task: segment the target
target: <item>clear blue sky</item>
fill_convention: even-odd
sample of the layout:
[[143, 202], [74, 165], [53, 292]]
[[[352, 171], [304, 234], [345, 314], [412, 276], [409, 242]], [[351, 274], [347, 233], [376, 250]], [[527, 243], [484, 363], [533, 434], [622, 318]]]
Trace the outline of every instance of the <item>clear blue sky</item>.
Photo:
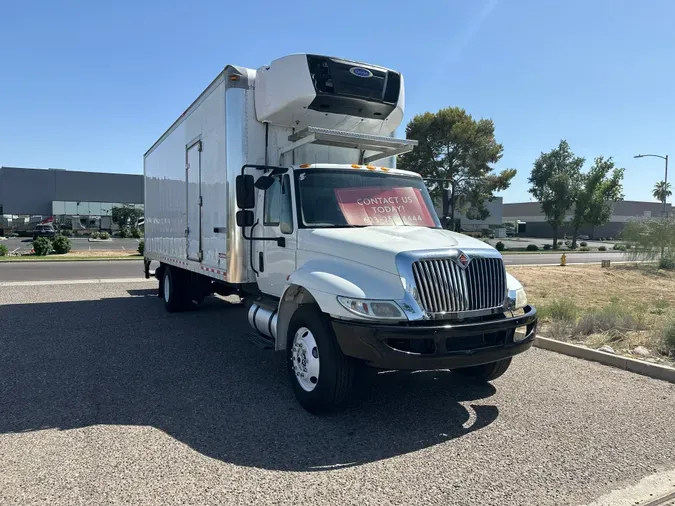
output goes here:
[[347, 0], [324, 2], [262, 0], [245, 2], [223, 1], [125, 0], [111, 1], [35, 0], [28, 2], [0, 1], [0, 165], [137, 173], [142, 172], [142, 154], [227, 63], [256, 68], [283, 54], [306, 52], [333, 55], [387, 66], [402, 71], [406, 80], [406, 121], [415, 114], [448, 106], [462, 106], [476, 117], [490, 117], [495, 121], [497, 138], [506, 148], [498, 168], [518, 168], [518, 175], [510, 189], [503, 193], [506, 202], [529, 200], [527, 180], [534, 158], [566, 138], [575, 152], [590, 161], [597, 155], [613, 156], [620, 166], [626, 167], [625, 198], [650, 201], [654, 182], [663, 179], [663, 161], [655, 158], [633, 160], [632, 155], [643, 152], [675, 155], [675, 0], [455, 0], [437, 1]]

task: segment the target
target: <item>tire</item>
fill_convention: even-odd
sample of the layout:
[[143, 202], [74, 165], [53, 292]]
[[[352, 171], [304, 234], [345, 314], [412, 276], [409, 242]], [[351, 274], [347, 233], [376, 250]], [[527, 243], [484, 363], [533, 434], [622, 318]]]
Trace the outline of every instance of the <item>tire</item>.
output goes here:
[[510, 366], [512, 359], [511, 357], [499, 361], [481, 365], [458, 369], [455, 369], [455, 372], [475, 380], [487, 382], [496, 379], [504, 374]]
[[292, 317], [287, 337], [287, 363], [288, 373], [295, 396], [304, 409], [317, 415], [336, 411], [345, 405], [350, 399], [356, 379], [358, 364], [352, 359], [343, 355], [326, 316], [313, 306], [301, 306]]
[[162, 284], [161, 291], [166, 310], [171, 313], [185, 310], [187, 306], [187, 300], [185, 292], [184, 274], [178, 269], [165, 266], [163, 270], [162, 279], [160, 282]]

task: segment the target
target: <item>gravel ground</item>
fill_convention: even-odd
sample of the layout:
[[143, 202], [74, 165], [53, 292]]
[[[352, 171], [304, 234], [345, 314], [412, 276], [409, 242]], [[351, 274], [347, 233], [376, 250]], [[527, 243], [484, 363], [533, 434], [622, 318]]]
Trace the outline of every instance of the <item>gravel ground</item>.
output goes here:
[[340, 414], [319, 419], [303, 411], [295, 402], [285, 377], [283, 356], [256, 348], [241, 335], [247, 331], [243, 309], [212, 298], [198, 311], [168, 316], [154, 293], [154, 282], [127, 284], [4, 287], [0, 291], [0, 505], [189, 504], [337, 504], [341, 505], [436, 504], [440, 505], [583, 504], [655, 472], [675, 467], [675, 440], [672, 421], [675, 414], [675, 385], [536, 349], [517, 358], [509, 371], [492, 386], [470, 386], [451, 373], [381, 374], [362, 390], [361, 403]]

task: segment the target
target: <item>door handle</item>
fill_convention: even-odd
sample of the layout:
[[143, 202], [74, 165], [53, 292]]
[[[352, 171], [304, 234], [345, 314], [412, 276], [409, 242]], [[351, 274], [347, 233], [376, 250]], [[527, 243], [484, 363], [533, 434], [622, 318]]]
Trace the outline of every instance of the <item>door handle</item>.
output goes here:
[[259, 270], [260, 272], [264, 272], [264, 256], [263, 252], [259, 252]]

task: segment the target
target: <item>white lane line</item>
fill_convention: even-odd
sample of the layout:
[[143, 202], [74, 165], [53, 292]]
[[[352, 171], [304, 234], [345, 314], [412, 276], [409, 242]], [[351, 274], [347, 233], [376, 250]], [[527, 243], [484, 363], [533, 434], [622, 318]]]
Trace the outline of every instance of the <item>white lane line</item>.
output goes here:
[[123, 283], [128, 283], [153, 282], [153, 279], [148, 280], [144, 278], [133, 277], [135, 278], [113, 278], [91, 279], [69, 280], [32, 281], [22, 281], [0, 282], [0, 287], [40, 286], [64, 285], [77, 284], [100, 284]]

